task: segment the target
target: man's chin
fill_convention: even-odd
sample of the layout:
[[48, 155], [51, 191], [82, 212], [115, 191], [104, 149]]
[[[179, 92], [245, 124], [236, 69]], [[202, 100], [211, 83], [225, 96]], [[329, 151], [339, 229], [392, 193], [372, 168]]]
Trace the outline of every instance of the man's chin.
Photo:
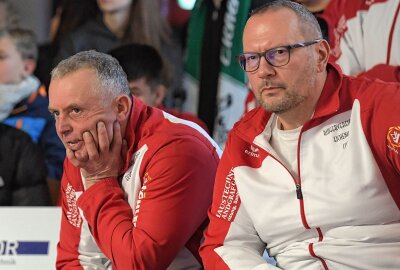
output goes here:
[[85, 148], [80, 149], [75, 151], [73, 151], [74, 155], [75, 158], [81, 162], [84, 162], [88, 160], [89, 158], [87, 152]]

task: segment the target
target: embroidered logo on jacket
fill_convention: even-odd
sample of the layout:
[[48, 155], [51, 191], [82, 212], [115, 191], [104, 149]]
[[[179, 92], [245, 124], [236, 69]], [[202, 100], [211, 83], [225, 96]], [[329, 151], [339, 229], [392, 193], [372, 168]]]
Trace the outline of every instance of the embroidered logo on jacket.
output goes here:
[[247, 150], [247, 149], [244, 151], [245, 153], [246, 154], [253, 157], [259, 158], [260, 155], [257, 153], [259, 150], [259, 149], [255, 147], [252, 144], [250, 147], [250, 150]]
[[65, 193], [67, 204], [68, 209], [66, 215], [67, 213], [67, 218], [70, 224], [78, 228], [80, 227], [82, 223], [82, 219], [79, 213], [79, 211], [76, 203], [77, 201], [76, 196], [76, 192], [68, 182], [68, 184]]
[[397, 127], [390, 127], [387, 134], [387, 140], [389, 144], [389, 147], [394, 148], [394, 150], [400, 148], [400, 126], [395, 126]]
[[141, 204], [142, 200], [146, 197], [147, 185], [152, 179], [150, 175], [146, 172], [143, 178], [144, 179], [143, 184], [140, 191], [139, 192], [138, 196], [134, 213], [133, 223], [135, 227], [137, 222]]
[[233, 169], [231, 169], [227, 175], [225, 181], [223, 193], [222, 192], [221, 202], [217, 211], [216, 216], [225, 220], [231, 221], [234, 217], [238, 209], [239, 197], [238, 191], [237, 188], [235, 181]]

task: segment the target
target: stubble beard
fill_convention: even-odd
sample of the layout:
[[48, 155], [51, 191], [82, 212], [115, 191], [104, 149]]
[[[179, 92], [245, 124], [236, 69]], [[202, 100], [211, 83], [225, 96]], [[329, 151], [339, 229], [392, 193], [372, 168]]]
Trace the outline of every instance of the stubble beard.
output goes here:
[[[298, 106], [305, 101], [309, 97], [298, 93], [303, 93], [295, 87], [288, 86], [287, 84], [281, 84], [281, 94], [280, 92], [281, 97], [270, 97], [261, 95], [260, 91], [257, 92], [258, 95], [256, 96], [259, 103], [264, 109], [272, 113], [281, 114], [286, 112]], [[315, 87], [316, 83], [316, 76], [314, 73], [314, 68], [311, 63], [309, 63], [303, 73], [304, 75], [297, 79], [293, 84], [295, 86], [299, 85], [300, 86], [311, 88]]]
[[276, 101], [272, 101], [267, 97], [262, 98], [264, 97], [258, 96], [258, 100], [261, 106], [266, 110], [272, 113], [280, 114], [288, 111], [294, 108], [303, 102], [306, 98], [305, 96], [300, 96], [302, 95], [297, 94], [295, 90], [290, 91], [290, 90], [285, 89], [281, 91], [284, 91], [283, 96]]

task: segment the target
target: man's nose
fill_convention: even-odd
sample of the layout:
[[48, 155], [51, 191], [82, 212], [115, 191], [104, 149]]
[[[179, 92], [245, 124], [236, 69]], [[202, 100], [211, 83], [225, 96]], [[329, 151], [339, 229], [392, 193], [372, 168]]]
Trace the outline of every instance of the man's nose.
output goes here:
[[68, 120], [64, 116], [60, 115], [56, 120], [56, 129], [59, 136], [69, 134], [67, 133], [71, 131], [71, 126]]
[[259, 67], [257, 71], [259, 77], [261, 78], [270, 77], [268, 76], [273, 76], [276, 74], [276, 70], [275, 67], [274, 67], [268, 63], [265, 57], [261, 57], [260, 60]]

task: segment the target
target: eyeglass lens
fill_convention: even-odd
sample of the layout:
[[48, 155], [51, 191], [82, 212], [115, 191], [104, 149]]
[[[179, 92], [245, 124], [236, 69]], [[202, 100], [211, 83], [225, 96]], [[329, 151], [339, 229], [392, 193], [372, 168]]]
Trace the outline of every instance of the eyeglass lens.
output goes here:
[[282, 66], [287, 64], [289, 60], [289, 51], [287, 48], [281, 47], [283, 48], [275, 48], [260, 54], [254, 53], [245, 53], [239, 56], [239, 62], [242, 68], [246, 71], [251, 71], [255, 70], [259, 67], [261, 56], [265, 56], [264, 57], [269, 64], [276, 67]]

